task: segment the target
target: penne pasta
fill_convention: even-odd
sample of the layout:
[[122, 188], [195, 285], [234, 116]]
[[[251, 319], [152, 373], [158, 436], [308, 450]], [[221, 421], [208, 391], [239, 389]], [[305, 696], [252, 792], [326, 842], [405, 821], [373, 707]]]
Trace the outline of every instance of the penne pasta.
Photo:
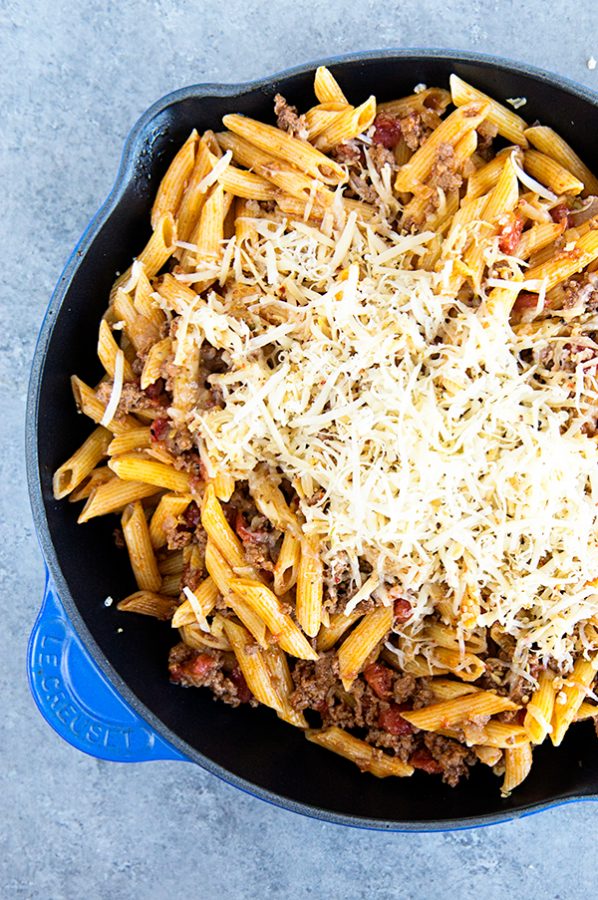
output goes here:
[[101, 466], [93, 470], [87, 478], [82, 483], [80, 487], [72, 491], [68, 496], [69, 502], [76, 502], [88, 498], [94, 490], [102, 484], [104, 484], [116, 477], [114, 473], [110, 470], [108, 466]]
[[206, 568], [227, 605], [231, 608], [259, 645], [265, 648], [268, 644], [266, 626], [263, 620], [246, 599], [233, 591], [232, 584], [234, 573], [222, 555], [211, 540], [208, 540], [205, 555], [205, 562]]
[[183, 625], [179, 628], [179, 633], [183, 642], [200, 653], [205, 653], [206, 648], [231, 652], [232, 648], [225, 634], [217, 635], [204, 631], [196, 622], [191, 624]]
[[150, 536], [153, 548], [156, 550], [166, 545], [168, 537], [168, 528], [174, 526], [178, 519], [186, 510], [192, 500], [191, 495], [187, 493], [182, 495], [167, 493], [162, 496], [154, 512], [150, 522]]
[[453, 73], [450, 78], [450, 83], [452, 102], [458, 107], [475, 102], [489, 103], [487, 120], [498, 128], [498, 133], [511, 142], [524, 147], [529, 146], [526, 136], [527, 122], [514, 112], [491, 98], [487, 95], [473, 87]]
[[140, 590], [158, 592], [162, 584], [162, 577], [159, 571], [151, 543], [148, 526], [143, 508], [138, 500], [126, 507], [121, 518], [121, 525], [131, 564], [132, 570]]
[[128, 453], [110, 459], [109, 466], [121, 480], [141, 482], [160, 488], [181, 493], [188, 493], [190, 488], [190, 477], [187, 473], [160, 462], [151, 459], [139, 453]]
[[[115, 365], [117, 353], [119, 349], [107, 322], [104, 318], [100, 324], [97, 353], [100, 360], [110, 378], [114, 379], [115, 373]], [[135, 376], [129, 363], [125, 358], [123, 376], [125, 381], [133, 381]]]
[[440, 678], [433, 678], [431, 682], [430, 687], [435, 697], [441, 700], [447, 700], [474, 693], [480, 689], [472, 685]]
[[555, 696], [551, 723], [552, 727], [550, 738], [554, 746], [559, 747], [569, 727], [574, 720], [591, 685], [595, 678], [598, 667], [598, 654], [595, 654], [591, 660], [581, 658], [577, 660], [561, 691]]
[[316, 69], [314, 81], [314, 92], [319, 102], [322, 103], [334, 102], [342, 104], [347, 104], [348, 102], [341, 88], [329, 69], [325, 66], [321, 66]]
[[308, 724], [302, 712], [294, 708], [291, 701], [291, 696], [294, 686], [286, 655], [279, 647], [270, 646], [264, 656], [269, 669], [274, 689], [278, 695], [281, 709], [278, 714], [280, 718], [296, 727], [307, 729]]
[[278, 599], [272, 591], [261, 583], [249, 578], [233, 578], [231, 582], [231, 589], [248, 603], [262, 620], [280, 646], [290, 654], [299, 658], [316, 660], [318, 656], [300, 630], [288, 614], [284, 613]]
[[134, 427], [118, 435], [112, 436], [107, 448], [107, 453], [110, 457], [151, 447], [151, 435], [149, 426]]
[[171, 213], [164, 213], [155, 224], [153, 234], [137, 259], [143, 265], [147, 278], [152, 278], [163, 266], [172, 254], [177, 237], [175, 222]]
[[231, 568], [246, 568], [247, 564], [240, 541], [226, 520], [223, 511], [212, 484], [207, 484], [205, 492], [201, 512], [201, 518], [202, 524], [209, 538], [215, 545]]
[[362, 104], [356, 108], [349, 106], [337, 114], [318, 135], [315, 141], [315, 145], [319, 150], [328, 151], [342, 142], [350, 140], [367, 130], [372, 124], [376, 115], [376, 98], [372, 96]]
[[310, 730], [306, 734], [307, 739], [355, 763], [364, 772], [366, 771], [378, 777], [396, 776], [403, 777], [413, 774], [413, 767], [403, 762], [397, 757], [392, 757], [372, 747], [365, 742], [354, 737], [336, 726], [319, 731]]
[[[72, 389], [78, 411], [89, 417], [98, 424], [102, 421], [106, 408], [106, 404], [99, 400], [95, 391], [74, 375], [71, 379]], [[119, 434], [137, 426], [138, 422], [131, 415], [116, 415], [105, 427], [114, 434]]]
[[130, 612], [153, 617], [162, 620], [170, 620], [174, 613], [177, 607], [177, 601], [169, 597], [143, 589], [132, 594], [120, 601], [117, 605], [118, 611]]
[[142, 390], [145, 390], [151, 385], [155, 383], [162, 375], [165, 364], [172, 354], [172, 341], [169, 337], [152, 345], [146, 357], [140, 380], [140, 386]]
[[527, 260], [536, 252], [552, 244], [564, 231], [564, 223], [551, 223], [538, 223], [522, 233], [521, 237], [517, 246], [517, 256], [521, 259]]
[[319, 539], [309, 536], [301, 540], [299, 562], [297, 570], [296, 613], [298, 622], [309, 637], [316, 637], [321, 626], [323, 590], [323, 570], [319, 552]]
[[92, 490], [77, 520], [79, 524], [86, 522], [95, 517], [113, 513], [120, 512], [129, 504], [155, 495], [158, 490], [155, 485], [126, 480], [115, 477], [100, 484]]
[[430, 110], [442, 114], [451, 102], [451, 95], [449, 91], [439, 88], [431, 87], [402, 98], [378, 104], [378, 111], [383, 114], [394, 116], [400, 118], [405, 117], [412, 113], [419, 113]]
[[[184, 568], [185, 562], [183, 551], [174, 550], [176, 551], [167, 551], [165, 556], [161, 555], [158, 560], [158, 564], [160, 572], [163, 576], [167, 574], [182, 574]], [[151, 535], [151, 522], [150, 524], [150, 537]]]
[[532, 750], [530, 742], [510, 749], [505, 750], [505, 774], [501, 790], [502, 796], [508, 796], [513, 789], [523, 782], [529, 773], [532, 763]]
[[331, 616], [328, 625], [323, 625], [319, 631], [316, 643], [316, 647], [319, 652], [323, 652], [332, 648], [343, 635], [347, 631], [363, 616], [363, 613], [355, 610], [348, 615], [343, 612]]
[[583, 190], [584, 184], [569, 171], [549, 156], [534, 150], [525, 150], [523, 162], [525, 170], [534, 178], [558, 195], [568, 193], [576, 196]]
[[555, 698], [554, 675], [548, 670], [544, 670], [539, 675], [537, 688], [526, 707], [526, 713], [524, 721], [524, 727], [532, 744], [540, 744], [552, 731], [552, 722]]
[[301, 547], [300, 540], [290, 531], [285, 531], [279, 554], [274, 569], [274, 592], [279, 596], [284, 594], [291, 590], [295, 585], [297, 581], [301, 551]]
[[90, 475], [100, 461], [106, 456], [112, 437], [111, 432], [102, 427], [98, 427], [92, 433], [69, 459], [56, 470], [53, 477], [53, 495], [56, 500], [64, 498], [76, 488]]
[[223, 117], [223, 123], [230, 131], [246, 140], [260, 149], [293, 165], [310, 176], [326, 184], [336, 185], [346, 181], [346, 174], [341, 166], [307, 143], [291, 136], [271, 126], [241, 115], [230, 114]]
[[175, 216], [179, 207], [188, 180], [194, 167], [197, 149], [198, 139], [198, 132], [194, 129], [185, 143], [175, 156], [160, 184], [152, 207], [151, 220], [152, 227], [156, 228], [165, 215]]
[[406, 720], [416, 727], [428, 731], [436, 731], [443, 728], [448, 728], [463, 722], [470, 721], [477, 716], [490, 716], [505, 711], [518, 709], [518, 706], [507, 698], [488, 691], [480, 691], [475, 693], [440, 702], [417, 710], [401, 713]]
[[475, 681], [481, 677], [485, 670], [485, 663], [474, 654], [470, 653], [462, 653], [458, 650], [450, 649], [443, 647], [437, 647], [434, 652], [434, 659], [436, 664], [443, 668], [454, 673], [463, 680], [468, 682]]
[[204, 135], [198, 143], [194, 166], [182, 196], [176, 217], [177, 239], [184, 242], [189, 241], [198, 222], [201, 211], [206, 198], [205, 179], [212, 168], [212, 156]]
[[338, 653], [340, 675], [344, 688], [348, 690], [359, 673], [364, 667], [366, 660], [375, 648], [386, 636], [392, 627], [393, 617], [392, 607], [383, 607], [367, 613], [356, 627], [340, 646]]
[[217, 587], [212, 578], [208, 576], [192, 593], [193, 599], [189, 597], [177, 608], [172, 617], [171, 627], [177, 627], [197, 623], [201, 626], [205, 623], [206, 618], [213, 610], [220, 595]]
[[258, 649], [248, 631], [240, 624], [234, 622], [230, 619], [225, 619], [223, 624], [225, 633], [234, 652], [238, 664], [250, 690], [259, 702], [274, 709], [282, 716], [285, 712], [280, 697], [274, 686], [271, 672], [265, 658], [264, 652]]
[[526, 281], [537, 282], [543, 282], [546, 291], [550, 290], [573, 275], [579, 272], [592, 262], [598, 258], [598, 231], [589, 231], [576, 242], [572, 253], [560, 258], [556, 257], [550, 258], [547, 262], [535, 265], [526, 272]]
[[584, 185], [582, 196], [589, 194], [598, 195], [598, 180], [563, 138], [552, 129], [546, 126], [537, 125], [525, 130], [525, 136], [536, 149], [554, 160], [566, 169]]
[[489, 108], [489, 103], [485, 101], [471, 103], [456, 110], [434, 131], [430, 137], [414, 154], [409, 161], [400, 169], [395, 182], [395, 190], [400, 191], [412, 191], [428, 177], [434, 163], [436, 153], [441, 144], [446, 144], [454, 147], [469, 131], [473, 131], [487, 116]]

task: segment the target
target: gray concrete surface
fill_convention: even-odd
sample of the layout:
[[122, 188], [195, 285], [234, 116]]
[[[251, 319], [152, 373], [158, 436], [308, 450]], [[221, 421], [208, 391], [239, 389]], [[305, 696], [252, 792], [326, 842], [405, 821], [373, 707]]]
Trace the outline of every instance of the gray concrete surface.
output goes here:
[[27, 636], [41, 598], [44, 574], [30, 518], [25, 482], [22, 441], [26, 387], [33, 345], [49, 295], [73, 244], [111, 186], [125, 134], [143, 109], [165, 92], [195, 81], [234, 81], [263, 75], [293, 64], [339, 52], [387, 46], [442, 46], [484, 50], [520, 59], [563, 73], [598, 89], [598, 72], [587, 69], [587, 59], [598, 52], [595, 0], [553, 2], [549, 10], [542, 0], [391, 0], [272, 2], [249, 0], [182, 2], [171, 0], [84, 3], [71, 0], [0, 0], [0, 169], [2, 189], [0, 236], [4, 265], [0, 311], [0, 378], [5, 411], [1, 418], [0, 579], [3, 606], [0, 663], [0, 898], [243, 898], [247, 897], [430, 898], [565, 898], [598, 895], [595, 831], [598, 809], [594, 804], [575, 805], [489, 829], [437, 835], [390, 835], [353, 831], [315, 822], [264, 805], [191, 766], [161, 763], [128, 767], [97, 762], [62, 743], [38, 716], [27, 691], [24, 660]]

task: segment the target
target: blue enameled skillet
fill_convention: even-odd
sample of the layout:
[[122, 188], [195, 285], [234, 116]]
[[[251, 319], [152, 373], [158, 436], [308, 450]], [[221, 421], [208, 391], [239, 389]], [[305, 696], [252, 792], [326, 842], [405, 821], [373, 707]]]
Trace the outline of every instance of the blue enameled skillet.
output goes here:
[[[167, 652], [176, 638], [167, 626], [145, 617], [124, 616], [102, 602], [109, 595], [119, 598], [135, 588], [124, 554], [115, 549], [112, 538], [114, 520], [97, 519], [78, 527], [74, 505], [52, 499], [51, 475], [89, 433], [90, 422], [76, 414], [69, 384], [71, 372], [94, 384], [101, 374], [96, 354], [97, 329], [116, 271], [123, 271], [149, 235], [149, 213], [154, 192], [172, 156], [193, 127], [220, 129], [222, 115], [233, 111], [272, 121], [272, 97], [277, 91], [302, 109], [313, 103], [313, 64], [245, 85], [194, 85], [166, 96], [143, 114], [128, 138], [115, 185], [107, 201], [89, 225], [60, 278], [42, 326], [31, 375], [27, 421], [27, 464], [33, 515], [48, 570], [47, 594], [30, 642], [29, 677], [36, 703], [53, 727], [70, 743], [101, 758], [134, 761], [165, 758], [193, 761], [231, 783], [280, 806], [334, 822], [365, 827], [402, 830], [438, 830], [488, 824], [572, 800], [598, 796], [598, 748], [591, 723], [577, 725], [558, 750], [543, 746], [537, 750], [531, 775], [509, 799], [501, 799], [498, 780], [482, 765], [473, 768], [470, 778], [454, 790], [419, 772], [409, 779], [377, 779], [360, 773], [354, 765], [312, 744], [265, 708], [234, 710], [213, 700], [207, 691], [185, 690], [168, 683]], [[478, 54], [422, 50], [389, 50], [338, 58], [327, 62], [349, 97], [357, 104], [373, 93], [382, 101], [410, 93], [418, 82], [446, 87], [452, 71], [496, 98], [525, 97], [524, 117], [555, 127], [590, 166], [598, 159], [598, 96], [583, 87], [534, 69]]]

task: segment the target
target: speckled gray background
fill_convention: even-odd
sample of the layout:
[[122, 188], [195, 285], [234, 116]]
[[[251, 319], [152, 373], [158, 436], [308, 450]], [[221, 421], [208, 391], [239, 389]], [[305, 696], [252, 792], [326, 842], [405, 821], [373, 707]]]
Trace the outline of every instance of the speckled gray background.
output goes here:
[[598, 895], [595, 834], [598, 806], [586, 802], [489, 829], [437, 835], [392, 835], [355, 831], [311, 821], [270, 807], [223, 784], [196, 768], [170, 762], [127, 766], [99, 762], [76, 752], [57, 738], [37, 714], [27, 691], [24, 660], [27, 637], [42, 595], [43, 570], [30, 519], [24, 473], [22, 439], [26, 385], [33, 346], [49, 294], [75, 241], [111, 186], [126, 133], [143, 109], [165, 92], [192, 82], [248, 80], [314, 58], [360, 49], [393, 46], [439, 46], [490, 51], [558, 71], [598, 89], [598, 71], [587, 68], [587, 60], [598, 53], [595, 0], [546, 3], [540, 0], [392, 0], [269, 2], [250, 0], [179, 2], [172, 0], [85, 3], [74, 0], [0, 0], [0, 160], [1, 192], [0, 245], [4, 261], [0, 313], [0, 379], [5, 412], [1, 415], [0, 493], [0, 582], [4, 610], [0, 640], [0, 898], [243, 898], [247, 897], [338, 898], [562, 898]]

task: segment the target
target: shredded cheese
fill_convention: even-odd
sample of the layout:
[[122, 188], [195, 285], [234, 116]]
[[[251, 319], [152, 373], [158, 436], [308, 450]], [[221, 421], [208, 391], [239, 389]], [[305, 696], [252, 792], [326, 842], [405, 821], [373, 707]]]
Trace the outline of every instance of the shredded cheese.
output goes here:
[[232, 159], [232, 151], [229, 150], [224, 153], [222, 157], [218, 159], [211, 170], [206, 174], [197, 187], [198, 193], [205, 193], [221, 176], [229, 165]]
[[[598, 572], [598, 457], [596, 441], [585, 434], [581, 425], [592, 419], [598, 395], [582, 385], [576, 397], [572, 395], [572, 373], [542, 364], [540, 349], [551, 345], [541, 334], [516, 333], [484, 304], [477, 309], [450, 294], [445, 273], [418, 269], [418, 259], [429, 250], [435, 234], [399, 235], [384, 220], [365, 222], [336, 203], [321, 231], [302, 222], [255, 220], [257, 237], [242, 246], [228, 244], [231, 276], [219, 289], [190, 304], [183, 296], [171, 308], [182, 318], [175, 337], [177, 365], [205, 341], [221, 351], [228, 370], [208, 377], [223, 399], [220, 406], [193, 409], [186, 422], [206, 460], [240, 480], [249, 478], [256, 465], [265, 464], [296, 486], [306, 533], [321, 536], [325, 564], [348, 557], [357, 589], [346, 610], [385, 585], [399, 584], [413, 606], [413, 628], [434, 610], [439, 590], [456, 608], [473, 585], [480, 598], [479, 626], [495, 626], [515, 640], [513, 670], [524, 673], [529, 654], [570, 668], [581, 624], [598, 615], [598, 589], [592, 581]], [[360, 589], [359, 564], [365, 558], [373, 572]], [[240, 315], [238, 288], [245, 284], [253, 289]], [[515, 284], [500, 278], [495, 286]]]
[[192, 608], [199, 626], [201, 630], [207, 633], [210, 633], [210, 628], [207, 620], [201, 608], [201, 606], [194, 593], [188, 586], [184, 586], [182, 590], [189, 602]]
[[108, 426], [115, 416], [122, 393], [124, 368], [124, 355], [122, 350], [118, 349], [116, 353], [114, 369], [114, 376], [113, 383], [109, 400], [99, 424], [103, 426]]
[[514, 154], [511, 154], [512, 164], [518, 179], [530, 190], [536, 193], [541, 197], [553, 203], [558, 199], [556, 195], [526, 172], [519, 164], [516, 159]]
[[513, 98], [506, 98], [506, 102], [510, 105], [516, 110], [520, 109], [527, 104], [527, 98], [523, 97], [515, 97]]

